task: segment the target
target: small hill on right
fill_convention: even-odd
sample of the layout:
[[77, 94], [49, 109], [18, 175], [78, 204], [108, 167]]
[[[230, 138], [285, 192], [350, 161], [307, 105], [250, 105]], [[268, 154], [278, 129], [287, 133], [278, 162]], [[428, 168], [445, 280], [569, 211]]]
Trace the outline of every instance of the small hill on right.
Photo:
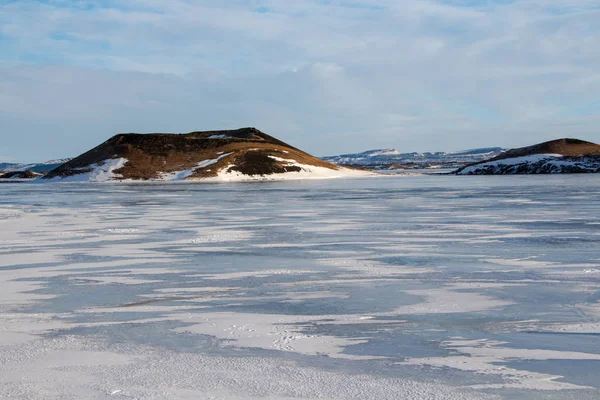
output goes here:
[[463, 175], [493, 175], [516, 174], [554, 174], [577, 173], [600, 173], [600, 145], [594, 143], [572, 138], [563, 138], [521, 148], [511, 149], [491, 159], [471, 164], [458, 169], [454, 174]]

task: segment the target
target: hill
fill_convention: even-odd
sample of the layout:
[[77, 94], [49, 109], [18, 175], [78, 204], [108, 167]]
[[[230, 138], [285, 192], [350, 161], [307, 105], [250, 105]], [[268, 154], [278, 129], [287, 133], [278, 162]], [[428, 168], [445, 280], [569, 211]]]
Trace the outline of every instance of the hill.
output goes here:
[[155, 180], [194, 180], [217, 181], [260, 180], [313, 178], [327, 178], [364, 175], [366, 172], [341, 167], [316, 158], [254, 128], [243, 128], [237, 130], [194, 132], [186, 134], [138, 134], [132, 133], [115, 135], [107, 141], [51, 171], [43, 179], [67, 181]]
[[571, 138], [563, 138], [521, 148], [511, 149], [489, 160], [475, 163], [459, 169], [455, 173], [461, 175], [529, 174], [578, 173], [591, 173], [600, 172], [600, 145], [593, 143]]
[[0, 172], [0, 180], [30, 180], [35, 179], [43, 175], [42, 174], [34, 171], [28, 170], [23, 171], [14, 171]]

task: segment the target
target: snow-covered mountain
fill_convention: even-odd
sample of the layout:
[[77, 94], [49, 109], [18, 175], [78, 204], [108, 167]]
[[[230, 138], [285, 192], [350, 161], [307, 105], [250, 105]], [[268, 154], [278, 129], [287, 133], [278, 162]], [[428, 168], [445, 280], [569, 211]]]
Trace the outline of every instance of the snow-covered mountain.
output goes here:
[[0, 172], [6, 172], [25, 171], [29, 170], [37, 173], [48, 172], [71, 160], [71, 158], [66, 158], [64, 159], [50, 160], [45, 162], [39, 163], [31, 163], [27, 164], [23, 163], [16, 163], [0, 162]]
[[416, 152], [404, 153], [394, 149], [381, 149], [371, 150], [360, 153], [322, 157], [322, 159], [340, 165], [358, 165], [372, 167], [389, 167], [395, 164], [406, 165], [412, 164], [423, 165], [464, 165], [493, 158], [503, 153], [505, 150], [499, 147], [492, 147], [488, 148], [479, 148], [456, 152], [428, 152], [420, 153]]

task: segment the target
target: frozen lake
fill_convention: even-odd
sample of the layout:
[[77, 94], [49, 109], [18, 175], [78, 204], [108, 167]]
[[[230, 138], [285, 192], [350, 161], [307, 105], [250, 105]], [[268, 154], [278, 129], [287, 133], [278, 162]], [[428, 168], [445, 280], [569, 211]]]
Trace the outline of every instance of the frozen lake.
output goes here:
[[600, 174], [569, 176], [412, 176], [291, 182], [220, 184], [0, 184], [0, 399], [138, 398], [149, 399], [245, 398], [462, 399], [503, 398], [598, 399], [600, 391]]

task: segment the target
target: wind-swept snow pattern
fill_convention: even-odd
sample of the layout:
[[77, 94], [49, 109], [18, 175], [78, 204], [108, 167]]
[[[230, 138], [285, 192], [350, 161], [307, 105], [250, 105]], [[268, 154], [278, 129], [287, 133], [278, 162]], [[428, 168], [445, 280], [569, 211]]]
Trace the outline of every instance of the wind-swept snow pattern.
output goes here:
[[[160, 398], [495, 399], [503, 398], [592, 399], [599, 398], [600, 272], [600, 182], [592, 175], [546, 177], [412, 176], [365, 179], [296, 181], [262, 185], [240, 184], [198, 185], [181, 184], [57, 185], [1, 185], [0, 224], [0, 399], [91, 398]], [[283, 153], [275, 161], [293, 168], [299, 165]], [[116, 162], [103, 166], [97, 177], [120, 165]]]

